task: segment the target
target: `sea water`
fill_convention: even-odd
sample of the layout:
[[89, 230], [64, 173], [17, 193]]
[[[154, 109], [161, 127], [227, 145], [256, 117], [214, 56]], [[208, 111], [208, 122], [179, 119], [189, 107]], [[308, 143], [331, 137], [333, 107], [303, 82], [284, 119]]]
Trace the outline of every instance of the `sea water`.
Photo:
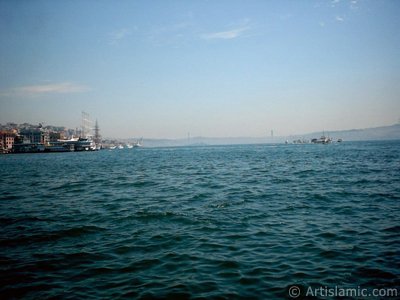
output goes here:
[[294, 285], [301, 287], [325, 287], [398, 288], [400, 283], [400, 141], [381, 142], [348, 142], [326, 145], [254, 145], [132, 149], [90, 152], [6, 155], [0, 156], [0, 299], [15, 298], [40, 299], [53, 298], [76, 299], [160, 298], [227, 299], [244, 298], [271, 299], [288, 297], [288, 288]]

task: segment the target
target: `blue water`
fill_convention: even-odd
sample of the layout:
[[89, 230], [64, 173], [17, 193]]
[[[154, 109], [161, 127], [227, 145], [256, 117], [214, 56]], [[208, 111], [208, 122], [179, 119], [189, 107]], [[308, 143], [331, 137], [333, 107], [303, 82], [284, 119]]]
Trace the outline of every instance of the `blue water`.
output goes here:
[[158, 298], [230, 299], [241, 298], [271, 299], [287, 297], [287, 288], [293, 284], [303, 286], [328, 286], [380, 288], [400, 286], [400, 141], [385, 142], [349, 142], [327, 145], [259, 145], [132, 149], [83, 153], [61, 153], [6, 155], [0, 156], [0, 298], [44, 299], [49, 298], [79, 299]]

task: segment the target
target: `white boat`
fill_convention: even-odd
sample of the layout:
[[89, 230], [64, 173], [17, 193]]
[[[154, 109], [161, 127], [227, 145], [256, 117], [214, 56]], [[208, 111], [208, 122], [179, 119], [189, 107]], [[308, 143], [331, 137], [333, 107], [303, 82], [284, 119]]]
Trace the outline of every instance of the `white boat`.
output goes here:
[[120, 144], [119, 146], [118, 144], [118, 149], [124, 149], [124, 146]]
[[136, 141], [133, 143], [133, 147], [141, 147], [144, 145], [142, 144], [143, 138], [141, 138], [141, 139]]
[[324, 135], [323, 135], [318, 139], [312, 139], [312, 141], [310, 142], [317, 144], [328, 144], [332, 142], [332, 139], [328, 137], [327, 137]]

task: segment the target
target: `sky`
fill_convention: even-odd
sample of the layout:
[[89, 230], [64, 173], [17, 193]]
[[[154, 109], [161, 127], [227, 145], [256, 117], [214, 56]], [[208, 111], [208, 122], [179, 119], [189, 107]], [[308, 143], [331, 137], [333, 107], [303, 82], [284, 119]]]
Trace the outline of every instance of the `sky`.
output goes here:
[[222, 137], [258, 137], [269, 136], [271, 131], [280, 136], [322, 131], [373, 127], [398, 123], [400, 115], [400, 2], [393, 0], [306, 0], [302, 1], [260, 0], [210, 0], [92, 1], [88, 0], [54, 1], [0, 0], [0, 124], [10, 122], [54, 125], [75, 128], [81, 126], [81, 111], [88, 112], [93, 122], [97, 119], [103, 137], [183, 138], [189, 136]]

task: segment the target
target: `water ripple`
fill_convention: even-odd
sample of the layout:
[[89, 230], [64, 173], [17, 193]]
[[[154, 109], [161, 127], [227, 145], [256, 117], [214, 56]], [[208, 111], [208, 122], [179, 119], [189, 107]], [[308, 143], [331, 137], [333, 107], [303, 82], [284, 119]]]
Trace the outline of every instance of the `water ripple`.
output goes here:
[[301, 146], [273, 145], [141, 149], [137, 151], [103, 151], [92, 153], [69, 153], [34, 155], [0, 156], [3, 173], [0, 183], [0, 225], [0, 293], [3, 298], [94, 298], [120, 298], [267, 299], [287, 297], [287, 290], [293, 284], [318, 287], [324, 285], [361, 286], [371, 288], [400, 286], [400, 229], [398, 201], [400, 197], [400, 144], [396, 142], [346, 143], [334, 146], [308, 145]]

